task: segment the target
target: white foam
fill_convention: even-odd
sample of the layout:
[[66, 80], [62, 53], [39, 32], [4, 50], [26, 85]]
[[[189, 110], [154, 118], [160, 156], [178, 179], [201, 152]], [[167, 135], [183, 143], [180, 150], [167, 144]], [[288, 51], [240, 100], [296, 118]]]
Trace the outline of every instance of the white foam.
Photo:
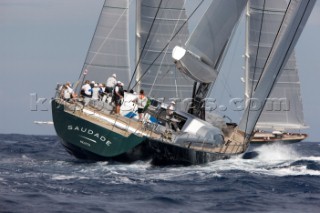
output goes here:
[[280, 168], [274, 168], [261, 173], [274, 176], [300, 176], [307, 175], [316, 176], [320, 176], [320, 171], [308, 169], [306, 165], [295, 165], [297, 166], [292, 166]]
[[301, 157], [301, 160], [306, 160], [318, 162], [320, 163], [320, 157], [314, 156], [311, 156], [307, 157]]
[[90, 179], [87, 177], [72, 175], [53, 175], [51, 179], [54, 180], [64, 180], [79, 179]]
[[293, 147], [287, 145], [279, 144], [272, 144], [270, 145], [264, 145], [255, 149], [254, 151], [258, 151], [259, 153], [258, 157], [256, 158], [259, 159], [260, 161], [269, 162], [284, 161], [293, 160], [297, 160], [301, 157], [296, 151]]
[[292, 146], [277, 144], [272, 144], [258, 147], [252, 151], [258, 151], [259, 155], [253, 159], [242, 159], [242, 156], [237, 156], [226, 160], [222, 160], [211, 162], [208, 164], [206, 169], [213, 171], [215, 174], [224, 173], [225, 171], [236, 170], [244, 171], [252, 173], [268, 175], [275, 176], [288, 176], [307, 175], [320, 176], [320, 171], [316, 170], [308, 169], [306, 165], [295, 165], [291, 163], [301, 160], [305, 160], [317, 162], [320, 162], [320, 157], [314, 156], [307, 156], [309, 157], [301, 156]]

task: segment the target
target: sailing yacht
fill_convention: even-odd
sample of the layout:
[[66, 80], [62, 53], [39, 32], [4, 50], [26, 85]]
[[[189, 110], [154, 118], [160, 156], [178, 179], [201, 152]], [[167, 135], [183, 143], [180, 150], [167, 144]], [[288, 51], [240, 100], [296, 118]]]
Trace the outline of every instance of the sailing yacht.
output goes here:
[[[291, 131], [300, 130], [307, 128], [304, 122], [303, 113], [302, 100], [300, 92], [300, 83], [296, 61], [295, 52], [293, 51], [275, 85], [270, 95], [262, 113], [256, 125], [256, 132], [250, 143], [255, 144], [262, 144], [278, 142], [285, 143], [292, 143], [299, 142], [307, 137], [307, 134]], [[288, 1], [283, 0], [275, 1], [270, 1], [259, 0], [255, 1], [251, 1], [247, 8], [246, 55], [246, 64], [245, 98], [249, 96], [261, 76], [263, 67], [267, 60], [273, 44], [288, 6]]]
[[[247, 0], [216, 0], [208, 1], [200, 0], [190, 8], [187, 0], [172, 1], [168, 0], [105, 0], [95, 32], [77, 85], [86, 80], [97, 80], [105, 79], [113, 73], [117, 73], [117, 78], [126, 84], [128, 91], [132, 89], [137, 92], [142, 88], [149, 98], [145, 111], [145, 119], [141, 123], [134, 115], [137, 107], [133, 101], [134, 95], [130, 93], [125, 93], [120, 115], [112, 113], [112, 103], [94, 100], [85, 105], [79, 98], [68, 103], [57, 95], [52, 101], [53, 122], [57, 133], [67, 151], [77, 158], [95, 160], [112, 160], [129, 163], [138, 160], [150, 160], [153, 165], [181, 164], [185, 165], [200, 164], [244, 153], [247, 149], [262, 109], [251, 111], [251, 104], [248, 104], [238, 125], [216, 124], [205, 121], [205, 102], [218, 75], [234, 31], [247, 4]], [[261, 77], [249, 97], [260, 100], [263, 106], [294, 47], [310, 14], [315, 2], [314, 0], [292, 0], [289, 5], [265, 66], [263, 68]], [[167, 108], [170, 101], [175, 101], [177, 104], [172, 116], [167, 116]], [[58, 85], [57, 94], [61, 92]]]

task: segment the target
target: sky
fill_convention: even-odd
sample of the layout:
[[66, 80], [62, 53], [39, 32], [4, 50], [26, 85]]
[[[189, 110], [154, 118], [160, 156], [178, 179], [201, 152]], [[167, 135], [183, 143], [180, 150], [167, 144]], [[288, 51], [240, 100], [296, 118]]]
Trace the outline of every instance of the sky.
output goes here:
[[[0, 83], [0, 97], [1, 101], [0, 116], [0, 133], [36, 134], [45, 135], [54, 135], [55, 131], [53, 125], [42, 125], [34, 124], [34, 121], [52, 121], [50, 99], [54, 96], [56, 84], [68, 81], [75, 82], [82, 68], [87, 52], [103, 2], [102, 0], [0, 0], [0, 64], [1, 72]], [[304, 131], [310, 135], [307, 141], [320, 141], [320, 113], [319, 109], [320, 101], [319, 85], [320, 73], [320, 1], [318, 1], [296, 46], [297, 62], [300, 74], [301, 90], [303, 102], [305, 122], [310, 127]], [[235, 63], [226, 60], [223, 69], [240, 70], [243, 65], [242, 53], [234, 51], [230, 57], [241, 62]], [[238, 49], [239, 39], [231, 44], [230, 49]]]

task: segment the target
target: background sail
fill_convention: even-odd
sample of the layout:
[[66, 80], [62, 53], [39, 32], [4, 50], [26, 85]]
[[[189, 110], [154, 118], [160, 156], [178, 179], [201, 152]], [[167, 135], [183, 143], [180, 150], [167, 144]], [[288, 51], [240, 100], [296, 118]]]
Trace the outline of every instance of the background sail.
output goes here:
[[[249, 15], [247, 21], [248, 26], [247, 37], [247, 55], [246, 78], [245, 85], [246, 97], [250, 97], [262, 73], [262, 71], [266, 63], [277, 34], [279, 30], [288, 5], [288, 1], [282, 0], [253, 0], [249, 1], [248, 13]], [[272, 91], [256, 126], [257, 128], [278, 129], [301, 129], [304, 125], [304, 121], [302, 107], [302, 102], [300, 92], [300, 84], [294, 51], [293, 52], [277, 81]]]
[[270, 95], [262, 113], [256, 126], [257, 128], [262, 129], [275, 129], [279, 130], [298, 129], [306, 128], [304, 121], [303, 111], [302, 100], [300, 92], [300, 83], [298, 74], [298, 70], [296, 66], [295, 54], [293, 52], [277, 82]]
[[87, 69], [88, 73], [85, 79], [93, 80], [100, 83], [104, 83], [108, 77], [115, 73], [117, 74], [117, 79], [120, 80], [126, 84], [129, 82], [131, 75], [130, 63], [129, 24], [129, 6], [131, 1], [127, 0], [106, 0], [103, 6], [99, 20], [87, 55], [83, 70]]
[[252, 93], [252, 100], [258, 100], [262, 107], [252, 110], [251, 100], [246, 108], [239, 125], [239, 129], [245, 132], [248, 140], [250, 137], [261, 114], [267, 98], [268, 98], [276, 81], [287, 62], [296, 44], [314, 6], [316, 0], [290, 0], [288, 7], [282, 22], [269, 56], [265, 65], [263, 68], [263, 72]]
[[[173, 60], [171, 56], [172, 50], [175, 45], [180, 45], [186, 42], [189, 33], [187, 21], [187, 16], [185, 8], [185, 0], [177, 0], [173, 1], [169, 0], [141, 0], [141, 17], [140, 28], [138, 31], [140, 48], [138, 52], [141, 54], [140, 65], [135, 78], [136, 84], [146, 91], [148, 95], [159, 98], [163, 97], [167, 98], [180, 98], [182, 99], [191, 97], [192, 93], [192, 81], [177, 71]], [[140, 83], [136, 81], [141, 80]], [[137, 61], [139, 58], [138, 54]]]

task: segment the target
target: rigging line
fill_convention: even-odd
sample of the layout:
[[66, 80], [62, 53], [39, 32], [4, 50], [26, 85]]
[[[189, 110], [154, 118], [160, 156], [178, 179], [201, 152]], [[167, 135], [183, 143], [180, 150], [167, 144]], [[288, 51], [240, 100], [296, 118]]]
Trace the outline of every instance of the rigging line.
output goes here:
[[[258, 47], [256, 51], [256, 56], [254, 69], [252, 79], [251, 85], [251, 89], [249, 97], [248, 106], [247, 105], [248, 109], [247, 116], [246, 118], [245, 133], [247, 132], [248, 123], [250, 114], [251, 106], [251, 99], [253, 92], [253, 82], [256, 71], [256, 67], [257, 61], [258, 53], [260, 46], [260, 42], [262, 34], [262, 28], [265, 12], [264, 12], [266, 5], [266, 0], [264, 0], [263, 5], [262, 17], [261, 18], [260, 29], [258, 41]], [[246, 134], [243, 135], [245, 141], [246, 135]], [[250, 134], [252, 134], [251, 132]], [[250, 79], [250, 76], [249, 77]]]
[[[289, 48], [287, 48], [285, 55], [285, 57], [283, 58], [289, 57], [288, 54], [288, 52], [291, 48], [293, 44], [294, 40], [293, 38], [290, 43]], [[276, 78], [278, 78], [281, 72], [281, 71], [286, 64], [282, 63], [284, 62], [282, 61], [280, 68], [276, 74]], [[299, 30], [301, 23], [303, 19], [304, 15], [302, 15], [298, 25], [299, 27], [296, 28], [294, 35], [296, 35]], [[307, 6], [305, 8], [303, 12], [303, 14], [305, 14], [308, 8], [309, 3], [310, 5], [310, 0], [308, 0]], [[272, 88], [276, 82], [277, 81], [273, 81]], [[268, 94], [268, 98], [269, 96], [272, 91], [270, 90]], [[290, 0], [289, 5], [291, 4], [291, 0]], [[288, 5], [288, 7], [287, 10], [289, 7]], [[277, 35], [278, 37], [278, 34]]]
[[[109, 38], [109, 37], [114, 30], [117, 25], [118, 27], [118, 24], [125, 13], [128, 9], [129, 8], [128, 6], [119, 17], [115, 23], [114, 24], [110, 31], [104, 39], [103, 41], [96, 52], [95, 53], [91, 60], [90, 60], [89, 64], [91, 64], [98, 54], [98, 53], [102, 48], [103, 46]], [[129, 7], [131, 5], [130, 4], [131, 4], [133, 0], [132, 0], [129, 2]]]
[[148, 94], [149, 97], [152, 91], [154, 86], [159, 74], [159, 72], [157, 72], [156, 76], [150, 90]]
[[[106, 0], [105, 0], [101, 9], [100, 14], [98, 20], [101, 18], [103, 9], [106, 2]], [[83, 73], [83, 69], [84, 69], [86, 63], [84, 63], [82, 69], [78, 78], [78, 80], [80, 79]], [[96, 25], [95, 30], [93, 35], [94, 35], [96, 34], [99, 22], [100, 21], [98, 21]], [[89, 48], [89, 50], [93, 42], [94, 36], [92, 36]], [[88, 58], [89, 52], [89, 51], [88, 49], [86, 56], [86, 58]], [[84, 82], [84, 79], [83, 80]]]
[[[292, 0], [289, 0], [289, 2], [285, 11], [280, 25], [275, 37], [271, 47], [271, 49], [268, 55], [264, 64], [263, 69], [263, 71], [271, 54], [273, 48], [275, 44], [276, 39], [279, 35], [281, 27], [283, 24], [286, 13], [288, 12], [289, 6], [291, 4]], [[257, 82], [255, 86], [255, 90], [262, 76], [262, 73], [261, 73]], [[260, 39], [259, 37], [259, 41], [260, 43]], [[255, 66], [256, 68], [256, 63]], [[257, 59], [256, 60], [257, 62]]]
[[158, 15], [158, 13], [159, 13], [162, 2], [162, 0], [161, 0], [158, 6], [158, 8], [154, 17], [150, 28], [148, 32], [147, 37], [143, 46], [143, 47], [140, 52], [138, 61], [137, 61], [134, 72], [133, 73], [127, 88], [128, 92], [130, 89], [129, 89], [134, 78], [136, 74], [138, 66], [142, 58], [142, 54], [145, 48], [147, 43], [148, 43], [148, 40], [151, 34], [151, 32], [154, 26], [154, 24]]
[[[165, 73], [160, 80], [164, 80], [163, 79], [165, 76], [166, 75], [169, 73], [170, 69], [168, 67], [168, 69]], [[154, 86], [155, 82], [153, 82], [152, 87]], [[158, 73], [157, 74], [158, 76]], [[156, 78], [157, 78], [157, 77], [156, 76]], [[150, 94], [150, 93], [149, 92], [149, 94]]]
[[[227, 72], [225, 76], [220, 70], [219, 74], [221, 77], [224, 83], [223, 82], [223, 86], [229, 97], [229, 98], [233, 98], [232, 91], [229, 84], [227, 80], [232, 71], [231, 67], [232, 63], [229, 63], [229, 68], [225, 70], [229, 71]], [[236, 52], [237, 51], [230, 51], [234, 54], [231, 55], [231, 62], [234, 61], [235, 56]], [[235, 43], [237, 47], [240, 43], [239, 40], [240, 40], [240, 36], [237, 36]], [[220, 98], [218, 99], [222, 99], [222, 97], [224, 94], [224, 92], [221, 92], [220, 94]], [[241, 21], [238, 21], [236, 28], [237, 30]], [[239, 28], [240, 30], [239, 34], [242, 34], [242, 28]], [[233, 33], [233, 38], [235, 34], [236, 29]], [[231, 44], [230, 45], [231, 47]]]
[[[265, 62], [263, 66], [262, 71], [257, 82], [255, 86], [255, 90], [261, 79], [263, 71], [267, 63], [267, 62], [271, 55], [272, 50], [274, 47], [276, 39], [279, 35], [282, 24], [283, 26], [284, 19], [288, 10], [289, 7], [292, 1], [293, 0], [290, 0], [287, 5], [287, 7], [285, 11], [281, 22], [279, 26], [279, 28], [274, 39], [273, 43], [272, 43], [270, 52], [269, 52]], [[249, 100], [249, 109], [248, 113], [247, 120], [249, 119], [250, 110], [251, 106], [251, 100]], [[260, 45], [260, 38], [262, 30], [262, 24], [261, 26], [259, 39], [259, 43], [258, 44]], [[253, 84], [252, 82], [252, 87], [250, 97], [252, 97], [253, 89]], [[256, 69], [257, 58], [258, 54], [257, 54], [255, 64], [255, 69]], [[263, 22], [264, 16], [264, 12], [263, 15], [262, 20]], [[257, 52], [260, 47], [260, 46], [257, 48]], [[254, 70], [254, 76], [256, 71], [256, 70]], [[269, 98], [269, 96], [271, 92], [271, 90], [268, 95]], [[261, 111], [260, 116], [262, 113]], [[265, 8], [265, 3], [264, 6]], [[273, 84], [274, 85], [275, 81]], [[247, 126], [246, 127], [247, 129]]]
[[[177, 77], [177, 70], [175, 65], [175, 81], [176, 93], [176, 97], [178, 97], [178, 92]], [[177, 21], [174, 29], [172, 33], [173, 34], [174, 33], [178, 26], [178, 21]], [[182, 11], [181, 9], [178, 20], [183, 20], [181, 19], [182, 15]], [[183, 8], [184, 7], [185, 9], [185, 6], [186, 0], [184, 0]], [[168, 47], [167, 50], [165, 51], [168, 51]], [[174, 35], [170, 35], [172, 36]]]
[[174, 35], [167, 43], [163, 49], [162, 49], [158, 55], [147, 68], [142, 75], [134, 85], [131, 89], [133, 89], [141, 80], [144, 76], [154, 63], [160, 56], [163, 51], [168, 47], [170, 43], [177, 35], [184, 26], [194, 14], [198, 9], [200, 7], [204, 0], [202, 0], [199, 4], [194, 10], [184, 23], [181, 25], [179, 29]]
[[[283, 62], [285, 61], [282, 61], [281, 65], [277, 73], [274, 73], [277, 75], [274, 77], [278, 78], [279, 74], [280, 76], [281, 71], [285, 65]], [[286, 52], [284, 56], [285, 56], [284, 58], [288, 57], [288, 52], [291, 48], [294, 41], [294, 38], [290, 43], [289, 48], [287, 48]], [[291, 0], [290, 0], [287, 7], [286, 12], [287, 14], [288, 9], [292, 2]], [[280, 27], [276, 35], [276, 39], [279, 36], [280, 32]], [[299, 22], [299, 25], [297, 26], [301, 26], [300, 25], [303, 19], [303, 16], [302, 16]], [[297, 27], [295, 32], [294, 35], [299, 31], [299, 28], [300, 27]], [[306, 6], [304, 11], [303, 14], [305, 14], [308, 7], [309, 6]], [[284, 21], [284, 17], [287, 15], [285, 14], [282, 21], [280, 26], [282, 26]], [[271, 88], [273, 87], [276, 82], [277, 81], [273, 81]], [[268, 98], [269, 96], [272, 91], [271, 89], [267, 95]], [[267, 58], [268, 60], [271, 54], [270, 52]], [[263, 106], [260, 107], [264, 108], [265, 102], [264, 102]], [[311, 3], [310, 2], [309, 0], [307, 4]], [[273, 44], [274, 46], [274, 43]], [[259, 81], [258, 82], [259, 84]], [[261, 113], [260, 114], [261, 116]]]
[[[164, 53], [158, 69], [157, 74], [150, 90], [148, 94], [149, 95], [150, 95], [157, 80], [159, 71], [160, 71], [161, 67], [161, 65], [162, 65], [166, 55], [167, 55], [168, 49], [168, 47], [167, 47]], [[176, 22], [174, 29], [173, 29], [170, 37], [174, 36], [173, 35], [173, 34], [177, 28], [178, 24], [178, 21], [181, 20], [182, 12], [182, 10], [180, 10], [180, 13], [177, 21]], [[175, 79], [176, 93], [176, 97], [178, 97], [178, 88], [176, 76], [175, 74]], [[186, 0], [184, 0], [183, 8], [184, 6], [185, 8], [185, 4]], [[167, 66], [169, 67], [169, 65]], [[167, 68], [169, 69], [171, 68]]]
[[[109, 38], [110, 34], [114, 31], [115, 27], [116, 27], [123, 16], [130, 6], [133, 0], [130, 0], [129, 5], [128, 7], [124, 9], [123, 13], [120, 15], [118, 19], [114, 24], [107, 36], [106, 36], [96, 52], [92, 58], [89, 63], [84, 63], [82, 71], [86, 64], [91, 64], [95, 58], [98, 54], [98, 53], [102, 48], [105, 43]], [[105, 0], [99, 16], [99, 20], [101, 19], [103, 8], [105, 7], [106, 1], [107, 0]], [[98, 26], [100, 22], [100, 20], [97, 24], [94, 34], [96, 34]], [[93, 42], [94, 37], [93, 35], [90, 45], [89, 50]], [[90, 51], [87, 51], [87, 53], [86, 57], [87, 59]], [[82, 73], [81, 71], [79, 78], [80, 78]]]
[[[286, 64], [282, 63], [284, 62], [282, 61], [280, 68], [276, 74], [276, 78], [278, 78], [278, 75], [279, 77], [281, 71]], [[294, 39], [292, 40], [291, 41], [288, 49], [286, 50], [285, 57], [289, 57], [288, 54], [288, 52], [292, 45], [294, 41]], [[304, 15], [302, 15], [300, 20], [298, 26], [300, 26], [301, 23], [303, 19]], [[300, 27], [298, 27], [297, 27], [294, 34], [295, 36], [297, 32], [298, 32]], [[305, 14], [308, 7], [309, 6], [306, 6], [304, 11], [303, 14]], [[276, 82], [275, 80], [272, 85], [272, 88]], [[268, 94], [268, 97], [272, 91], [270, 90]], [[310, 4], [310, 0], [309, 0], [307, 4], [309, 5]], [[290, 3], [288, 4], [291, 4], [291, 0]]]

